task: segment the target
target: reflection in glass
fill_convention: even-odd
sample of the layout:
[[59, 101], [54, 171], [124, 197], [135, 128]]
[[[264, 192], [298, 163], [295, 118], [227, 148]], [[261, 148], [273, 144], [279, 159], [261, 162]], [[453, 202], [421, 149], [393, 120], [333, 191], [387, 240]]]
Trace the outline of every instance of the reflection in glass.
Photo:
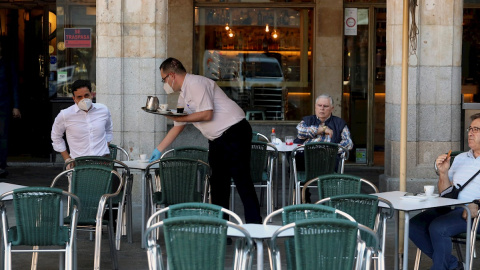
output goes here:
[[216, 81], [221, 88], [247, 112], [260, 112], [248, 114], [253, 115], [251, 120], [299, 120], [302, 116], [311, 114], [311, 100], [311, 72], [312, 10], [296, 8], [228, 8], [196, 7], [195, 15], [194, 73], [206, 76]]

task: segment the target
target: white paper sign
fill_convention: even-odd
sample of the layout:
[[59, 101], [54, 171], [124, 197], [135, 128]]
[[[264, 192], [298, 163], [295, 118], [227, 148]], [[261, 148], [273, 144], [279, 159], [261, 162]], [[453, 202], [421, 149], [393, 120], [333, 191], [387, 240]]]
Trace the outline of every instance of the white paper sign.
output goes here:
[[344, 27], [344, 35], [349, 36], [353, 36], [357, 35], [357, 8], [345, 8]]
[[67, 82], [67, 72], [65, 71], [58, 71], [57, 74], [57, 80], [59, 83], [62, 82]]

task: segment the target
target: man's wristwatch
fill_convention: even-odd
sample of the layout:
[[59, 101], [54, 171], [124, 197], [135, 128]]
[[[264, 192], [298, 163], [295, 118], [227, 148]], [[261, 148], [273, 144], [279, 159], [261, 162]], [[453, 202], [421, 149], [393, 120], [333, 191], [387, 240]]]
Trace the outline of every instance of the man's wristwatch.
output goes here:
[[474, 203], [478, 205], [480, 208], [480, 200], [478, 199], [476, 199], [471, 202]]

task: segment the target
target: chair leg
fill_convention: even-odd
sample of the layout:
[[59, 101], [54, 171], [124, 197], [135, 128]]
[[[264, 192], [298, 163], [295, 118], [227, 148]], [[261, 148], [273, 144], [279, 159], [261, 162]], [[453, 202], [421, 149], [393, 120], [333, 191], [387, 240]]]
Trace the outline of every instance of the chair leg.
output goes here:
[[417, 248], [416, 257], [415, 261], [414, 270], [418, 270], [419, 268], [419, 266], [421, 258], [422, 252], [421, 250]]
[[110, 221], [108, 222], [108, 226], [109, 242], [111, 258], [112, 258], [113, 268], [115, 270], [119, 269], [118, 266], [117, 250], [116, 248], [114, 239], [115, 235], [113, 228], [113, 215], [111, 212], [111, 208], [110, 211]]
[[231, 211], [235, 212], [235, 186], [233, 185], [231, 185]]
[[463, 263], [464, 259], [463, 261], [463, 257], [459, 243], [455, 241], [454, 244], [455, 249], [456, 249], [458, 261], [459, 263]]
[[[31, 270], [36, 270], [37, 268], [38, 257], [38, 253], [37, 252], [33, 252], [32, 255]], [[33, 246], [33, 250], [37, 250], [40, 248], [37, 246]]]
[[5, 246], [4, 257], [4, 270], [11, 270], [11, 243], [9, 243]]

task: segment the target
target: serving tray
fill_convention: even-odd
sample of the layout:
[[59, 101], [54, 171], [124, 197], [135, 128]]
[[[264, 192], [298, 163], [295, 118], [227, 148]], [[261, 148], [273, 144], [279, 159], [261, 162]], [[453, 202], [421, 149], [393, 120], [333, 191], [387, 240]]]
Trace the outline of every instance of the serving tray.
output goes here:
[[146, 109], [146, 107], [142, 107], [142, 110], [146, 111], [144, 112], [160, 115], [178, 116], [184, 116], [188, 114], [186, 113], [178, 113], [167, 110], [168, 111], [159, 111], [161, 110], [154, 111]]

